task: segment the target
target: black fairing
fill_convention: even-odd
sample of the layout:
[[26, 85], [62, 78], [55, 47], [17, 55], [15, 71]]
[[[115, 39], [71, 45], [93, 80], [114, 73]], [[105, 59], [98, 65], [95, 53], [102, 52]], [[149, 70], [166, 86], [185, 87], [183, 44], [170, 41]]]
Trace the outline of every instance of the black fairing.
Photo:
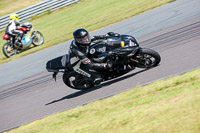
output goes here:
[[127, 35], [121, 35], [121, 40], [127, 42], [131, 41], [130, 40], [134, 42], [135, 44], [139, 45], [137, 41], [133, 36]]
[[95, 44], [90, 47], [89, 52], [89, 58], [99, 58], [103, 56], [105, 56], [105, 54], [108, 50], [108, 44], [104, 42], [100, 42], [100, 43]]
[[132, 43], [133, 42], [138, 45], [138, 43], [134, 37], [129, 35], [121, 35], [118, 37], [113, 37], [111, 36], [107, 37], [107, 43], [110, 44], [117, 44], [119, 42], [124, 41], [125, 45], [127, 45], [131, 39]]
[[[95, 58], [100, 58], [102, 61], [99, 62], [104, 62], [105, 59], [106, 61], [106, 57], [105, 57], [109, 52], [121, 47], [121, 42], [123, 41], [125, 45], [125, 46], [129, 45], [130, 41], [134, 43], [136, 46], [134, 47], [138, 47], [139, 45], [135, 38], [133, 36], [127, 35], [122, 35], [118, 36], [108, 36], [106, 41], [103, 41], [95, 44], [91, 46], [90, 47], [89, 51], [89, 55], [88, 55], [90, 59]], [[124, 47], [124, 52], [126, 55], [126, 49], [128, 48]], [[121, 53], [123, 54], [123, 49]], [[95, 61], [94, 59], [93, 61]]]

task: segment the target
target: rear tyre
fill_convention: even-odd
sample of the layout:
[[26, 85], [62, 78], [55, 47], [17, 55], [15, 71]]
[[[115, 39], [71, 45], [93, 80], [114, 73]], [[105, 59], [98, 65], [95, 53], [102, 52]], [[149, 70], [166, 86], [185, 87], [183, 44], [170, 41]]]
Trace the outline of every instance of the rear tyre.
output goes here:
[[151, 49], [143, 48], [137, 53], [137, 54], [134, 58], [135, 62], [136, 62], [135, 66], [141, 68], [149, 68], [154, 67], [158, 65], [160, 63], [161, 59], [160, 55], [155, 51]]
[[87, 78], [82, 75], [78, 74], [75, 72], [71, 72], [68, 74], [63, 74], [63, 81], [68, 87], [79, 90], [85, 90], [90, 88], [94, 86], [94, 83], [90, 80], [82, 80]]
[[34, 46], [38, 46], [43, 44], [44, 42], [44, 38], [41, 32], [37, 31], [35, 31], [32, 35], [32, 42]]
[[17, 49], [8, 42], [4, 44], [2, 48], [3, 52], [4, 55], [8, 58], [9, 58], [16, 55], [17, 53]]

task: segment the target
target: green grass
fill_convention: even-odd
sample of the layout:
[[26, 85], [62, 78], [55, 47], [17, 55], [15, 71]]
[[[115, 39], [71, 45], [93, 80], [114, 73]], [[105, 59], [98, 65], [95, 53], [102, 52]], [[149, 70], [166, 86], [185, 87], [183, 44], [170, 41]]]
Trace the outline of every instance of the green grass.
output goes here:
[[186, 74], [155, 82], [143, 87], [137, 87], [130, 90], [122, 93], [110, 98], [105, 99], [90, 103], [87, 105], [79, 107], [41, 119], [15, 129], [6, 133], [199, 133], [200, 131], [200, 69], [194, 71], [186, 73]]
[[[92, 31], [99, 29], [106, 26], [123, 20], [139, 14], [160, 6], [176, 0], [118, 0], [81, 0], [79, 3], [73, 4], [65, 8], [60, 9], [52, 13], [43, 16], [38, 18], [34, 18], [31, 22], [34, 24], [35, 28], [42, 32], [45, 38], [45, 44], [41, 46], [33, 48], [21, 53], [14, 57], [7, 59], [3, 54], [0, 49], [0, 64], [13, 60], [40, 50], [60, 43], [68, 40], [72, 38], [72, 32], [78, 28], [84, 28], [91, 32]], [[6, 42], [0, 38], [0, 48]], [[3, 32], [1, 31], [0, 36], [3, 36]]]

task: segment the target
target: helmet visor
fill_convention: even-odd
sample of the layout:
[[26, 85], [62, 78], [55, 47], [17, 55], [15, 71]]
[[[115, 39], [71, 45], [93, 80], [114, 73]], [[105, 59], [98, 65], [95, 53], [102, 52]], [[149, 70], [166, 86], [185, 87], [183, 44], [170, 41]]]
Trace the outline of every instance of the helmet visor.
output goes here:
[[14, 19], [18, 21], [19, 20], [18, 16]]
[[10, 19], [13, 19], [18, 21], [19, 19], [18, 18], [18, 14], [12, 14], [11, 16], [10, 14]]
[[88, 35], [82, 38], [76, 38], [76, 41], [81, 44], [90, 44], [91, 42], [91, 37]]

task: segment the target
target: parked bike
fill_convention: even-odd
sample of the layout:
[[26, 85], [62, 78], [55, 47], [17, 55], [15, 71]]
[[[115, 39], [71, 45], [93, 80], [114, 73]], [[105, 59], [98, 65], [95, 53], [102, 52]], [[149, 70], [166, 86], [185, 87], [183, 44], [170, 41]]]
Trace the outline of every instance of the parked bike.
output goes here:
[[44, 38], [42, 34], [42, 33], [37, 30], [35, 30], [33, 26], [30, 22], [26, 21], [23, 21], [25, 22], [21, 22], [25, 25], [27, 25], [28, 28], [24, 27], [20, 27], [18, 30], [23, 32], [24, 34], [21, 41], [22, 45], [23, 46], [18, 46], [16, 43], [16, 38], [17, 37], [6, 34], [4, 34], [3, 39], [7, 41], [8, 42], [4, 44], [2, 49], [4, 54], [7, 58], [11, 57], [15, 55], [20, 51], [24, 50], [30, 47], [32, 43], [34, 46], [38, 46], [43, 44], [44, 42]]
[[[102, 62], [100, 63], [112, 62], [113, 64], [112, 68], [99, 70], [95, 70], [102, 74], [103, 78], [104, 81], [112, 79], [123, 75], [135, 69], [135, 67], [142, 68], [151, 68], [156, 66], [160, 63], [161, 59], [160, 55], [155, 51], [151, 49], [145, 48], [141, 48], [136, 40], [133, 36], [127, 35], [122, 35], [117, 34], [110, 36], [108, 36], [106, 41], [95, 42], [90, 46], [88, 55], [89, 59], [93, 61], [94, 62]], [[46, 67], [47, 71], [49, 72], [53, 72], [53, 78], [56, 78], [57, 73], [62, 72], [63, 74], [63, 82], [69, 87], [74, 89], [83, 90], [90, 88], [94, 86], [95, 86], [93, 80], [80, 74], [79, 74], [72, 70], [69, 63], [68, 54], [61, 56], [51, 60], [47, 62]], [[121, 42], [121, 46], [119, 45], [115, 45], [114, 46], [115, 42]]]

